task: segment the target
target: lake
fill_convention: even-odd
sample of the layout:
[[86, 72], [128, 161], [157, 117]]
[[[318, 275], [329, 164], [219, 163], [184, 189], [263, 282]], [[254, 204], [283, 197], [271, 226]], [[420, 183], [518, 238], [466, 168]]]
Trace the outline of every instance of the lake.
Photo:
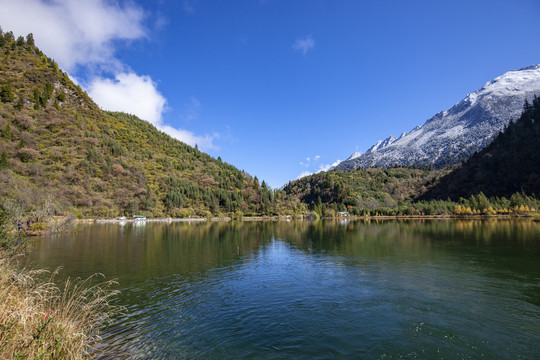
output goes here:
[[35, 267], [63, 267], [62, 276], [85, 277], [97, 272], [118, 280], [121, 293], [115, 303], [126, 307], [125, 313], [114, 317], [102, 333], [104, 345], [112, 355], [101, 358], [177, 359], [540, 359], [540, 223], [515, 220], [481, 220], [371, 221], [171, 223], [80, 224], [68, 232], [37, 239], [27, 261]]

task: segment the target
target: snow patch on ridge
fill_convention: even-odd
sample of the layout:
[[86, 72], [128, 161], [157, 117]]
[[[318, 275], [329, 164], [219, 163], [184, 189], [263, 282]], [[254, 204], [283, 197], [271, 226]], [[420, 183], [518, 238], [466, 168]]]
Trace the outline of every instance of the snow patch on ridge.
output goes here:
[[355, 169], [361, 167], [384, 167], [396, 165], [413, 166], [442, 166], [450, 164], [456, 164], [474, 152], [489, 144], [492, 138], [512, 120], [517, 119], [521, 114], [525, 99], [531, 100], [535, 94], [540, 95], [540, 65], [533, 65], [522, 69], [510, 71], [484, 84], [483, 87], [469, 94], [461, 101], [449, 109], [439, 112], [421, 126], [416, 127], [410, 131], [402, 133], [400, 137], [391, 136], [379, 141], [362, 154], [357, 152], [330, 169]]

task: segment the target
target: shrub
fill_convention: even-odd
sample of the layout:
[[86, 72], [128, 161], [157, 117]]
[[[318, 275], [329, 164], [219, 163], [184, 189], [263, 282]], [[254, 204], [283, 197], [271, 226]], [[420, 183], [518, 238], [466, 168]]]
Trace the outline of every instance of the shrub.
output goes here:
[[20, 149], [19, 149], [17, 153], [17, 155], [22, 162], [29, 162], [33, 160], [39, 156], [39, 151], [38, 151], [34, 149], [24, 147]]
[[30, 129], [33, 125], [34, 121], [28, 114], [22, 113], [16, 115], [14, 121], [15, 124], [21, 128], [26, 130]]
[[43, 222], [38, 222], [30, 225], [30, 230], [35, 231], [41, 231], [46, 229], [47, 228], [47, 224]]

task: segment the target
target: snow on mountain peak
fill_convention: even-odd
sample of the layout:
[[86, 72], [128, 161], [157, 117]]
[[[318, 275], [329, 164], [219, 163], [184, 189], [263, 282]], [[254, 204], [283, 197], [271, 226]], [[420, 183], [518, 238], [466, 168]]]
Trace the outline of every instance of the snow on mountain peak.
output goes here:
[[505, 95], [509, 93], [524, 94], [531, 89], [538, 89], [540, 82], [540, 65], [534, 65], [517, 70], [511, 70], [489, 82], [488, 82], [480, 89], [475, 92], [479, 95], [486, 95], [488, 94], [498, 96]]
[[345, 160], [349, 160], [354, 159], [362, 155], [362, 153], [358, 152], [354, 152], [350, 157]]
[[451, 164], [456, 164], [474, 152], [486, 146], [497, 133], [512, 120], [516, 119], [520, 116], [525, 99], [531, 100], [535, 94], [540, 94], [540, 65], [532, 65], [523, 69], [509, 71], [484, 84], [482, 88], [470, 93], [461, 101], [449, 109], [440, 112], [428, 120], [424, 124], [404, 133], [398, 138], [391, 136], [384, 140], [380, 140], [363, 154], [357, 153], [352, 154], [348, 159], [338, 164], [335, 168], [340, 169], [355, 169], [359, 167], [386, 167], [395, 165], [416, 166], [443, 166]]

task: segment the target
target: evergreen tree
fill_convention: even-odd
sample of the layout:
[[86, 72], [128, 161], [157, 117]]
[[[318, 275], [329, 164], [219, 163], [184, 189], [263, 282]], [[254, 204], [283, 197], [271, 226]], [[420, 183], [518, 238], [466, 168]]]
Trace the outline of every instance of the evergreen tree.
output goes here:
[[4, 138], [11, 141], [13, 138], [13, 136], [10, 128], [10, 124], [8, 123], [7, 123], [5, 128], [2, 134]]
[[7, 160], [7, 154], [4, 152], [3, 151], [0, 155], [0, 168], [7, 168], [9, 166]]
[[24, 37], [22, 36], [20, 36], [18, 37], [16, 42], [17, 46], [23, 46], [25, 43]]
[[2, 86], [0, 90], [0, 100], [5, 103], [14, 101], [14, 96], [11, 84], [11, 82], [9, 81], [3, 85]]
[[44, 97], [46, 101], [50, 99], [52, 95], [54, 87], [53, 87], [52, 83], [48, 82], [47, 82], [45, 86], [45, 89], [43, 97]]
[[56, 99], [61, 102], [63, 102], [67, 99], [66, 98], [65, 92], [61, 91], [63, 92], [58, 93]]
[[20, 95], [16, 104], [14, 107], [16, 108], [14, 109], [21, 110], [24, 106], [24, 98]]
[[32, 33], [29, 33], [26, 37], [26, 43], [29, 45], [34, 46], [35, 44], [34, 38]]
[[14, 41], [14, 36], [12, 31], [7, 31], [9, 32], [4, 33], [4, 37], [5, 41], [9, 43]]
[[38, 87], [35, 87], [33, 93], [34, 110], [35, 109], [39, 109], [40, 103], [40, 93]]

